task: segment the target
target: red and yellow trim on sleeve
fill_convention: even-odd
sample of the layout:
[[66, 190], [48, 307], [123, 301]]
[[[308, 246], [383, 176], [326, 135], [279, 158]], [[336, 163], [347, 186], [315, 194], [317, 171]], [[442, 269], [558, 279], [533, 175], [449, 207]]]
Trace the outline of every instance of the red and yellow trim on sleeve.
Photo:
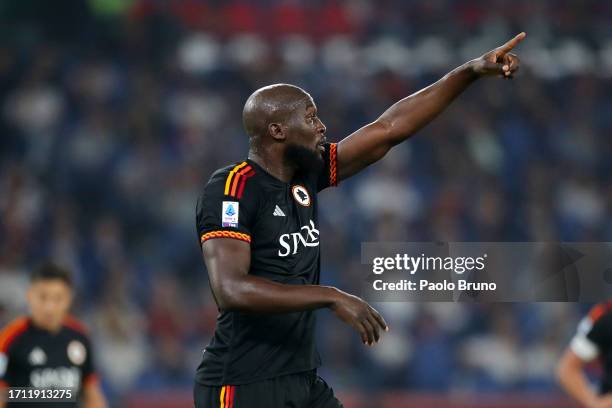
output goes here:
[[329, 175], [330, 177], [330, 186], [337, 186], [337, 144], [335, 143], [331, 143], [330, 146], [330, 161], [329, 159], [330, 171]]
[[98, 375], [95, 373], [91, 373], [93, 374], [89, 374], [84, 380], [83, 383], [85, 387], [97, 385], [100, 383]]
[[235, 391], [235, 386], [228, 385], [221, 387], [220, 398], [220, 408], [233, 408], [234, 397]]
[[240, 199], [244, 191], [245, 185], [247, 180], [255, 174], [254, 169], [246, 162], [242, 162], [231, 170], [226, 180], [224, 192], [225, 196], [231, 196]]
[[29, 325], [29, 319], [26, 317], [21, 317], [8, 324], [5, 329], [0, 332], [0, 352], [5, 353], [8, 349], [14, 340], [20, 336], [27, 329]]
[[231, 231], [212, 231], [207, 233], [206, 233], [201, 236], [201, 244], [208, 240], [218, 238], [230, 238], [240, 240], [249, 243], [251, 242], [251, 238], [248, 234]]
[[598, 320], [607, 312], [611, 311], [612, 309], [612, 301], [607, 302], [596, 305], [589, 313], [588, 316], [592, 323], [594, 323]]
[[3, 390], [9, 388], [10, 384], [3, 380], [0, 380], [0, 390]]

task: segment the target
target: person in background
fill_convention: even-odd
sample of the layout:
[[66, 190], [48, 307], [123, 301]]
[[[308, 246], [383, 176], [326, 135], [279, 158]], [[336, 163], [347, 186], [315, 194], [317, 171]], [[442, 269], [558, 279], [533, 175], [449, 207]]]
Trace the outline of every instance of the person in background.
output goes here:
[[[45, 264], [34, 270], [27, 293], [29, 315], [17, 318], [7, 325], [0, 333], [0, 388], [6, 390], [11, 387], [29, 387], [61, 390], [71, 388], [76, 395], [76, 402], [45, 402], [43, 406], [62, 408], [74, 407], [97, 408], [106, 408], [107, 404], [102, 392], [94, 369], [91, 343], [83, 325], [68, 314], [73, 298], [73, 282], [70, 272], [53, 264]], [[40, 402], [7, 402], [6, 398], [0, 398], [0, 408], [15, 406], [23, 408], [31, 406], [40, 406]], [[4, 392], [4, 397], [9, 394]]]
[[[563, 389], [586, 408], [612, 408], [612, 300], [595, 306], [585, 318], [580, 322], [577, 332], [561, 358], [557, 370], [557, 378]], [[600, 380], [599, 393], [592, 389], [584, 372], [585, 365], [598, 359], [603, 367], [603, 375]]]

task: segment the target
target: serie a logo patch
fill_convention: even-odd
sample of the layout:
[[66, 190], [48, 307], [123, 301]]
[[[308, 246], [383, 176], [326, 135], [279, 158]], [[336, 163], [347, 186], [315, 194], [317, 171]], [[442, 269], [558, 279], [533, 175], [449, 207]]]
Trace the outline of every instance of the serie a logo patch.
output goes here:
[[234, 201], [223, 201], [222, 206], [222, 227], [237, 227], [239, 220], [239, 203]]

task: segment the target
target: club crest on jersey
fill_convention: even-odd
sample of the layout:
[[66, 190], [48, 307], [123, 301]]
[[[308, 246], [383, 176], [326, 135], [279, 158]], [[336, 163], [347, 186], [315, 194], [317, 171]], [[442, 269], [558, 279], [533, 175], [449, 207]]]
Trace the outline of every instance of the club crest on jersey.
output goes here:
[[46, 353], [39, 347], [35, 347], [30, 353], [28, 357], [28, 360], [30, 364], [34, 366], [39, 365], [43, 365], [46, 363], [47, 359]]
[[67, 348], [67, 354], [70, 361], [75, 365], [82, 365], [86, 358], [87, 352], [85, 346], [79, 341], [74, 340], [70, 342]]
[[234, 201], [223, 201], [222, 206], [222, 227], [237, 227], [239, 220], [239, 203]]
[[311, 205], [311, 199], [309, 194], [306, 188], [300, 185], [296, 185], [292, 187], [292, 193], [295, 200], [301, 205], [307, 207]]

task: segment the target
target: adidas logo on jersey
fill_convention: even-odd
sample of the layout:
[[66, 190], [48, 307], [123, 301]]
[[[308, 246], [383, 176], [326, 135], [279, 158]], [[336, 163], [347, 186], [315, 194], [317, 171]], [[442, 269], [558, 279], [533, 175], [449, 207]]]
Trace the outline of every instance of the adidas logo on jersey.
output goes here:
[[285, 214], [277, 204], [273, 213], [274, 216], [285, 217]]

